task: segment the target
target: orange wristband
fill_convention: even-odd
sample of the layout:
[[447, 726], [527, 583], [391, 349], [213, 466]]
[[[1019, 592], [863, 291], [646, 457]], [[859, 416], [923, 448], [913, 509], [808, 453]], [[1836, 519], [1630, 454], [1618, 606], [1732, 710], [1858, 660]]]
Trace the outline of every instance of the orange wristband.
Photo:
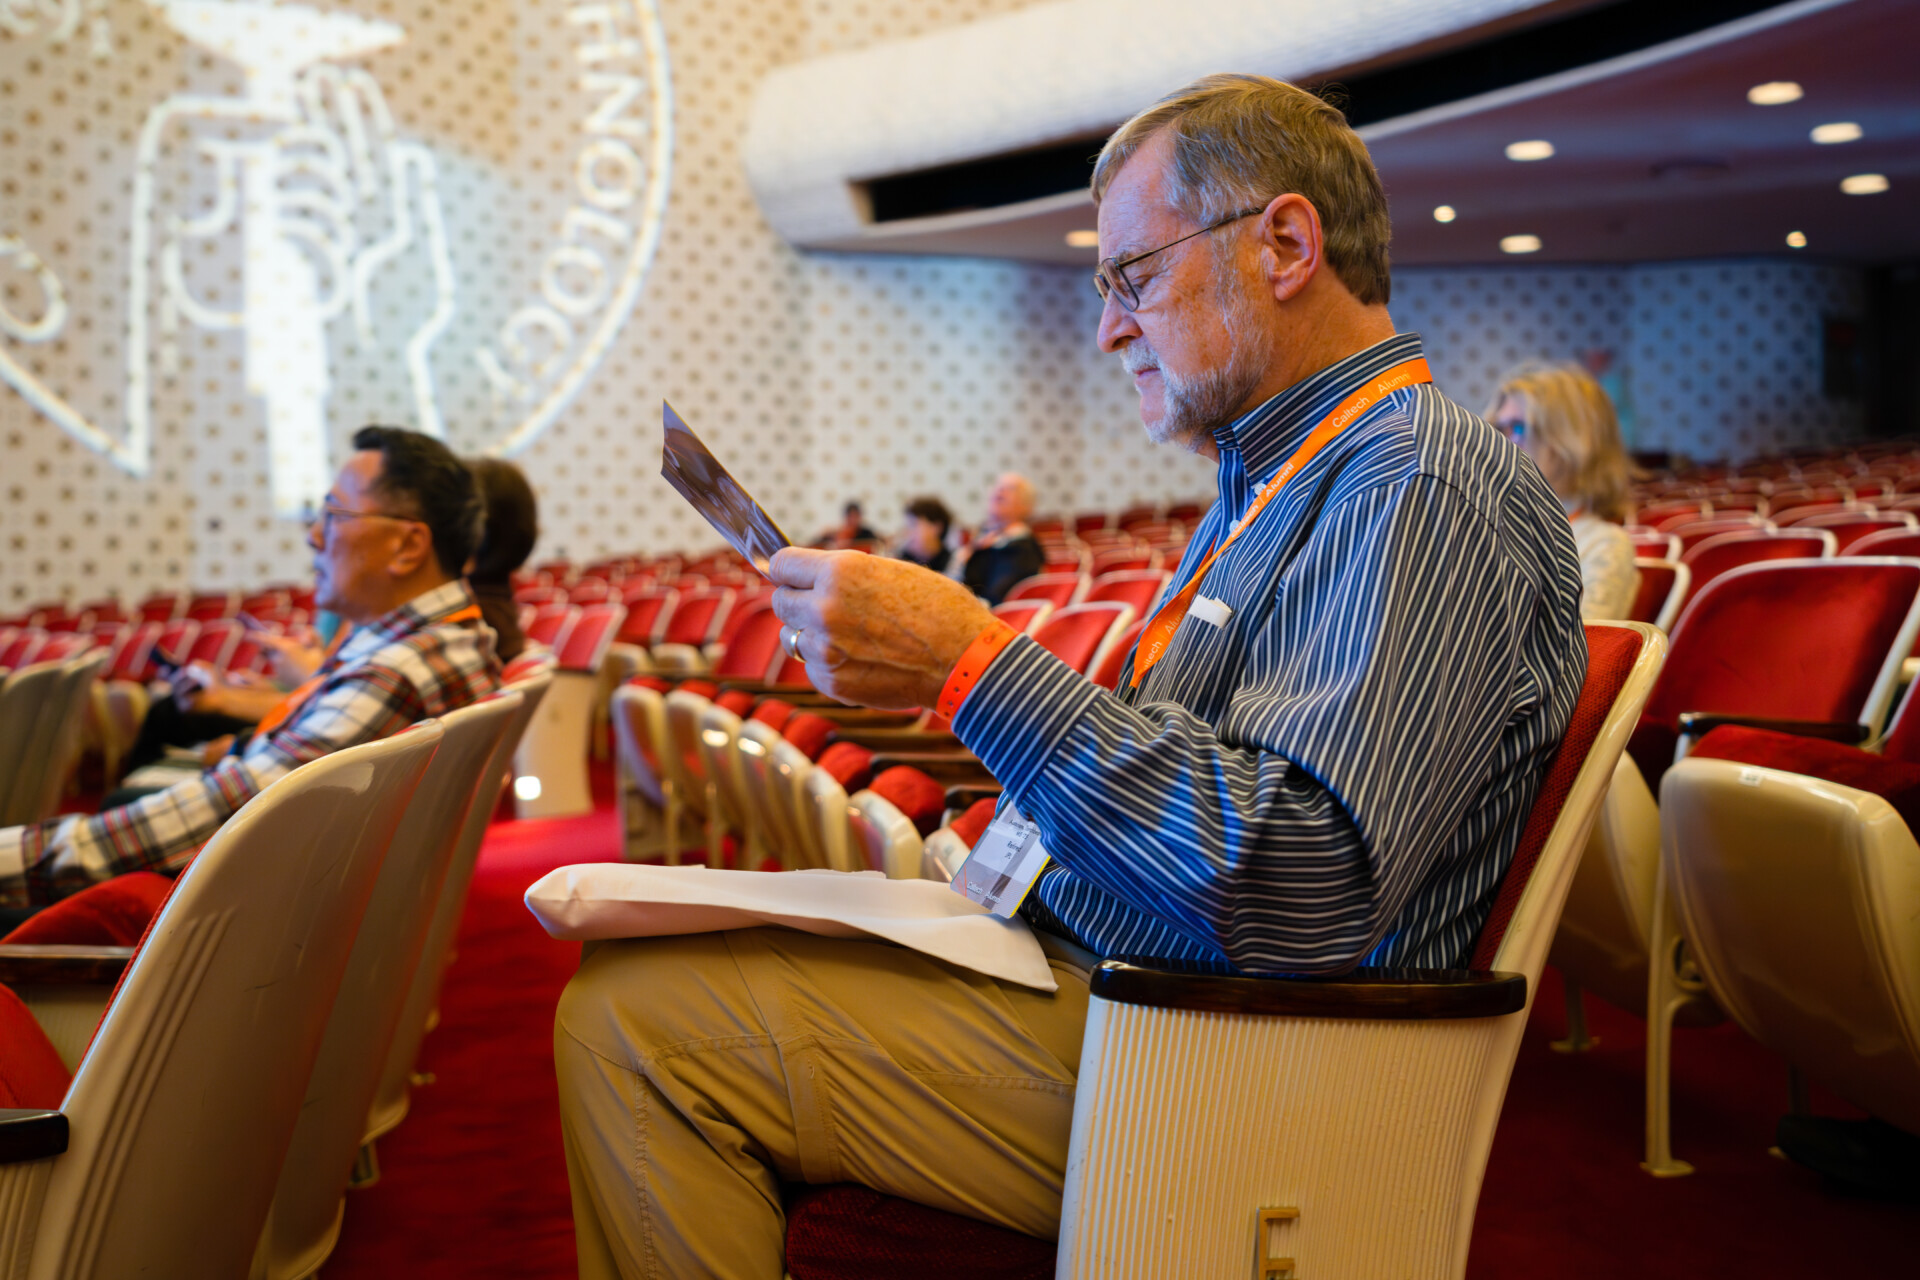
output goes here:
[[992, 662], [1019, 634], [1010, 626], [996, 618], [990, 626], [983, 630], [969, 645], [951, 671], [935, 705], [937, 714], [950, 722], [957, 714], [970, 692]]

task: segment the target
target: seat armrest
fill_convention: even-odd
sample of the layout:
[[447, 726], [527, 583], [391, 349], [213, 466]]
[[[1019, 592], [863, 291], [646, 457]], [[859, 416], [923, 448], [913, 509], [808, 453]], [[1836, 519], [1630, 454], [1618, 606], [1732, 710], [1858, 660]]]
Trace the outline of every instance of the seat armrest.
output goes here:
[[1091, 977], [1091, 995], [1113, 1002], [1173, 1009], [1283, 1017], [1343, 1018], [1369, 1020], [1419, 1020], [1499, 1017], [1521, 1011], [1526, 1006], [1527, 980], [1523, 974], [1458, 970], [1358, 969], [1342, 976], [1325, 979], [1244, 974], [1221, 967], [1194, 966], [1169, 967], [1166, 961], [1103, 960]]
[[1004, 788], [996, 782], [990, 783], [963, 783], [949, 786], [945, 792], [944, 803], [946, 808], [963, 812], [982, 799], [996, 798], [1002, 794]]
[[769, 682], [743, 679], [728, 679], [718, 682], [721, 692], [742, 691], [758, 696], [775, 697], [797, 706], [821, 704], [832, 706], [846, 705], [832, 701], [809, 685], [782, 685]]
[[847, 724], [836, 727], [833, 741], [849, 742], [875, 750], [895, 749], [918, 752], [937, 752], [947, 754], [968, 754], [958, 738], [950, 732], [855, 724]]
[[876, 752], [869, 764], [874, 777], [889, 769], [898, 766], [909, 766], [919, 770], [944, 786], [975, 784], [999, 785], [977, 758], [966, 752]]
[[1679, 716], [1679, 733], [1682, 738], [1697, 739], [1717, 727], [1734, 726], [1769, 730], [1857, 746], [1871, 735], [1868, 727], [1851, 721], [1816, 721], [1783, 719], [1723, 713], [1689, 712]]
[[0, 1109], [0, 1165], [33, 1161], [60, 1155], [69, 1148], [69, 1126], [67, 1118], [61, 1111], [34, 1109]]
[[842, 733], [849, 729], [863, 733], [871, 731], [906, 730], [918, 722], [922, 716], [919, 711], [903, 712], [878, 710], [828, 703], [823, 705], [807, 706], [805, 710], [838, 726], [843, 726]]
[[15, 945], [0, 946], [0, 983], [9, 986], [97, 985], [110, 987], [117, 982], [135, 953], [132, 947], [68, 945]]

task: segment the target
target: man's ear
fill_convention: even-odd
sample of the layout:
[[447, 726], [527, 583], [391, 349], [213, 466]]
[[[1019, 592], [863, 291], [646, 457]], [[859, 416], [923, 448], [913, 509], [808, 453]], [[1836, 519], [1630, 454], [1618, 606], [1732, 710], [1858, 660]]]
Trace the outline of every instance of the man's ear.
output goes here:
[[1260, 257], [1261, 269], [1277, 301], [1286, 302], [1299, 294], [1319, 271], [1323, 261], [1323, 233], [1317, 210], [1303, 195], [1288, 193], [1275, 198], [1259, 215]]
[[390, 558], [388, 569], [390, 576], [399, 579], [410, 577], [432, 563], [434, 554], [431, 533], [426, 525], [415, 522], [405, 524], [400, 543]]

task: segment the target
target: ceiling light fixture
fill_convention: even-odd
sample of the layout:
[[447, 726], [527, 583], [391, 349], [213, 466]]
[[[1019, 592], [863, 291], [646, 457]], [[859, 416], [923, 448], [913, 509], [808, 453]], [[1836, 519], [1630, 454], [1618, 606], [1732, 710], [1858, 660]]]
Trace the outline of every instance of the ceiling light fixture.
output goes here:
[[1796, 230], [1788, 232], [1785, 239], [1790, 248], [1799, 249], [1806, 248], [1808, 241], [1806, 235], [1801, 231]]
[[1805, 94], [1802, 88], [1797, 82], [1787, 81], [1773, 81], [1753, 86], [1748, 90], [1747, 97], [1750, 103], [1763, 106], [1782, 105], [1799, 100]]
[[1510, 254], [1524, 254], [1536, 252], [1542, 248], [1542, 242], [1539, 236], [1531, 234], [1517, 234], [1503, 237], [1500, 243], [1501, 251]]
[[1435, 207], [1433, 211], [1434, 220], [1441, 223], [1450, 223], [1456, 219], [1457, 213], [1452, 205], [1443, 204]]
[[1841, 190], [1848, 195], [1866, 195], [1882, 193], [1888, 190], [1890, 185], [1886, 175], [1878, 173], [1863, 173], [1849, 176], [1843, 179], [1840, 184]]
[[1860, 139], [1863, 135], [1863, 128], [1856, 122], [1833, 122], [1819, 125], [1811, 130], [1811, 139], [1815, 144], [1827, 145], [1848, 143]]
[[1505, 154], [1510, 160], [1522, 162], [1537, 161], [1552, 157], [1555, 153], [1555, 148], [1550, 141], [1541, 139], [1519, 141], [1511, 143], [1505, 148]]

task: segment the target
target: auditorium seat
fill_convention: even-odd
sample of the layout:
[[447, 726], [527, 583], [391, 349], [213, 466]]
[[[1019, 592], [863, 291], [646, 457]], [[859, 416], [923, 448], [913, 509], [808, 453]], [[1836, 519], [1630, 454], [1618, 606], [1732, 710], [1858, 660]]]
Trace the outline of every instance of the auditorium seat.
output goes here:
[[1834, 535], [1837, 541], [1836, 554], [1844, 554], [1854, 542], [1871, 534], [1888, 531], [1911, 532], [1920, 526], [1913, 514], [1902, 511], [1853, 511], [1811, 516], [1797, 521], [1791, 527], [1795, 529], [1822, 529]]
[[0, 948], [0, 975], [31, 1008], [34, 994], [60, 978], [120, 982], [61, 1099], [37, 1114], [8, 1116], [6, 1150], [0, 1157], [0, 1240], [12, 1244], [14, 1274], [39, 1276], [246, 1275], [368, 897], [400, 817], [442, 736], [431, 722], [395, 737], [329, 755], [295, 771], [242, 807], [190, 863], [136, 955], [124, 950], [51, 958]]
[[1124, 630], [1091, 669], [1089, 673], [1094, 682], [1110, 690], [1117, 689], [1120, 676], [1127, 660], [1133, 651], [1146, 621], [1143, 617]]
[[1787, 528], [1814, 517], [1850, 513], [1862, 510], [1872, 511], [1849, 501], [1835, 499], [1831, 501], [1798, 500], [1792, 503], [1776, 503], [1772, 511], [1772, 520], [1779, 528]]
[[1128, 604], [1133, 608], [1136, 617], [1145, 617], [1170, 576], [1165, 570], [1113, 571], [1092, 581], [1081, 602], [1086, 603], [1117, 602]]
[[952, 1274], [951, 1259], [997, 1259], [1003, 1276], [1462, 1276], [1483, 1173], [1532, 994], [1581, 843], [1665, 651], [1665, 639], [1645, 623], [1588, 626], [1591, 659], [1584, 691], [1471, 961], [1472, 971], [1405, 975], [1359, 971], [1334, 979], [1272, 978], [1156, 969], [1108, 959], [1096, 968], [1079, 1069], [1058, 1249], [967, 1219], [851, 1187], [817, 1188], [796, 1200], [788, 1219], [787, 1266], [793, 1280]]
[[1796, 560], [1755, 564], [1732, 570], [1696, 593], [1674, 628], [1671, 653], [1619, 766], [1565, 909], [1553, 959], [1566, 981], [1571, 1048], [1584, 1047], [1583, 991], [1593, 991], [1617, 1006], [1647, 1018], [1647, 1168], [1660, 1176], [1687, 1171], [1669, 1151], [1667, 1077], [1673, 1018], [1712, 1019], [1713, 1012], [1676, 981], [1670, 953], [1660, 948], [1671, 915], [1658, 888], [1659, 815], [1652, 799], [1680, 749], [1682, 716], [1697, 712], [1861, 724], [1869, 733], [1884, 720], [1900, 665], [1920, 627], [1920, 561]]
[[1058, 609], [1076, 602], [1088, 590], [1088, 580], [1078, 572], [1070, 573], [1044, 573], [1028, 577], [1016, 583], [1008, 590], [1004, 602], [1043, 601]]
[[1136, 617], [1133, 605], [1116, 601], [1071, 605], [1051, 613], [1041, 625], [1030, 632], [1034, 640], [1081, 674], [1088, 674], [1109, 650], [1117, 644], [1120, 636]]
[[572, 612], [563, 630], [555, 638], [553, 646], [556, 662], [553, 685], [525, 731], [514, 762], [516, 812], [520, 818], [572, 816], [592, 811], [587, 769], [595, 700], [599, 691], [601, 667], [625, 617], [625, 607], [616, 603], [565, 607]]
[[1016, 630], [1029, 635], [1033, 634], [1053, 611], [1053, 605], [1045, 599], [1009, 600], [993, 607], [992, 614]]
[[1687, 565], [1672, 560], [1636, 557], [1635, 564], [1640, 576], [1635, 598], [1628, 620], [1651, 623], [1663, 631], [1671, 631], [1690, 586], [1692, 572]]
[[[1715, 728], [1669, 774], [1662, 788], [1663, 857], [1679, 929], [1707, 989], [1747, 1033], [1848, 1103], [1912, 1135], [1920, 1136], [1920, 894], [1920, 826], [1920, 715], [1910, 697], [1877, 753], [1791, 734], [1731, 726]], [[1783, 1123], [1780, 1145], [1792, 1149]]]
[[666, 617], [650, 650], [656, 669], [669, 672], [699, 673], [709, 666], [705, 647], [717, 638], [735, 602], [737, 592], [728, 586], [708, 586], [695, 589], [681, 588], [672, 613]]
[[195, 595], [187, 601], [183, 616], [203, 623], [218, 620], [235, 618], [239, 610], [241, 594], [238, 590], [216, 592], [208, 592]]
[[516, 692], [499, 692], [438, 718], [441, 739], [409, 802], [368, 900], [310, 1076], [254, 1263], [253, 1280], [302, 1280], [316, 1273], [334, 1249], [345, 1211], [344, 1195], [362, 1145], [379, 1081], [455, 850], [473, 806], [497, 799], [497, 780], [482, 777], [515, 719], [523, 698]]
[[1118, 547], [1094, 552], [1090, 573], [1096, 579], [1116, 572], [1153, 570], [1161, 567], [1162, 556], [1160, 552], [1150, 547], [1137, 544], [1130, 547]]
[[1677, 561], [1685, 550], [1679, 539], [1646, 526], [1627, 526], [1627, 531], [1637, 556]]
[[1663, 531], [1670, 525], [1703, 519], [1711, 515], [1712, 508], [1704, 500], [1678, 500], [1652, 502], [1638, 507], [1632, 514], [1632, 522]]
[[580, 615], [579, 608], [569, 603], [563, 598], [537, 605], [532, 621], [522, 628], [528, 642], [554, 648]]
[[678, 600], [678, 590], [670, 585], [650, 585], [623, 592], [623, 602], [629, 611], [618, 638], [620, 642], [648, 648], [660, 639], [666, 623], [670, 619]]
[[1920, 530], [1887, 529], [1868, 534], [1851, 543], [1847, 548], [1845, 554], [1856, 557], [1867, 556], [1920, 557]]
[[1776, 526], [1758, 516], [1737, 515], [1726, 518], [1715, 518], [1672, 525], [1665, 531], [1680, 540], [1683, 555], [1706, 539], [1730, 533], [1757, 531], [1771, 532]]
[[1721, 533], [1692, 543], [1680, 559], [1692, 574], [1687, 596], [1695, 595], [1723, 574], [1742, 565], [1772, 560], [1825, 558], [1833, 556], [1837, 543], [1832, 534], [1822, 530], [1769, 530], [1750, 528]]
[[97, 679], [106, 662], [106, 651], [95, 649], [65, 660], [34, 663], [8, 674], [0, 687], [0, 826], [16, 825], [53, 816], [79, 757]]

